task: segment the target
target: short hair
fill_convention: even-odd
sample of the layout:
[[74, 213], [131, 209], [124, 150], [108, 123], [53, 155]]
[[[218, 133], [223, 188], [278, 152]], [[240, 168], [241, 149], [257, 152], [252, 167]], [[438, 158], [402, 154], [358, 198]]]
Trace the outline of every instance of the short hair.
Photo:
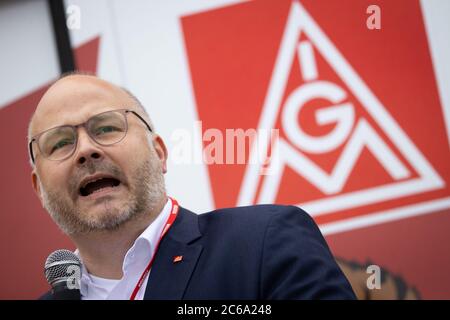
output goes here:
[[155, 133], [155, 128], [151, 119], [147, 111], [139, 99], [127, 89], [124, 87], [120, 86], [121, 89], [126, 93], [127, 93], [130, 98], [135, 102], [137, 107], [141, 110], [145, 119], [148, 123], [153, 133], [154, 131]]

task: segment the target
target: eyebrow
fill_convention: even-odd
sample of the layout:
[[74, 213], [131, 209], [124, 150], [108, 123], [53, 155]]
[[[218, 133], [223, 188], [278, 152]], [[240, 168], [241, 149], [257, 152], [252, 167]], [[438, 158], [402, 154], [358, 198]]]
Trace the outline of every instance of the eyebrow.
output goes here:
[[[116, 109], [114, 109], [97, 112], [89, 115], [84, 119], [86, 120], [75, 122], [77, 121], [70, 121], [73, 123], [68, 123], [58, 124], [39, 131], [29, 137], [29, 141], [30, 141], [35, 137], [40, 134], [51, 129], [53, 129], [66, 126], [76, 126], [80, 124], [82, 124], [86, 122], [93, 117], [102, 113], [117, 110], [123, 110], [120, 108]], [[73, 113], [70, 115], [76, 114], [76, 113], [77, 112]]]

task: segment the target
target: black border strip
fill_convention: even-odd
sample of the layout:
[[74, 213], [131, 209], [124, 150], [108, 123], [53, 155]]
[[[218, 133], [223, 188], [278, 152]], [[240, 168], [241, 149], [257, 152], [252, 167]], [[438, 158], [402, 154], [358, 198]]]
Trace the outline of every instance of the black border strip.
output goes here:
[[74, 57], [71, 45], [69, 31], [66, 24], [66, 18], [64, 5], [62, 0], [47, 0], [49, 6], [52, 19], [54, 33], [57, 47], [60, 69], [61, 74], [75, 70], [76, 66]]

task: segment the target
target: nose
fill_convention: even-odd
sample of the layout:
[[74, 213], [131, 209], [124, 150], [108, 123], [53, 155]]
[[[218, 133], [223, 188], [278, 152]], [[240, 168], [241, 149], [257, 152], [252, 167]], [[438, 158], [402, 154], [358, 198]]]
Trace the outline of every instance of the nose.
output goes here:
[[102, 150], [99, 145], [92, 141], [84, 129], [85, 128], [80, 128], [78, 134], [78, 150], [76, 154], [76, 160], [78, 165], [82, 165], [90, 161], [96, 161], [102, 159], [104, 155]]

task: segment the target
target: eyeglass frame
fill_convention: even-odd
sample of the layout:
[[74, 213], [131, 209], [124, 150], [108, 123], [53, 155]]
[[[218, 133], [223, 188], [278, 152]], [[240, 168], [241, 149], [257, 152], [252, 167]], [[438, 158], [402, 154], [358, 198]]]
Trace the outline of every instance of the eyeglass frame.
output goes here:
[[[128, 132], [128, 121], [126, 115], [130, 112], [139, 118], [146, 126], [150, 132], [154, 132], [151, 127], [143, 117], [139, 115], [136, 111], [129, 109], [118, 109], [102, 112], [92, 116], [84, 122], [76, 125], [65, 125], [57, 126], [47, 129], [32, 137], [29, 143], [29, 151], [31, 159], [33, 164], [35, 164], [35, 159], [32, 145], [35, 141], [41, 154], [42, 152], [41, 148], [39, 145], [38, 141], [41, 136], [45, 133], [56, 128], [63, 127], [70, 127], [74, 128], [75, 134], [75, 146], [71, 152], [65, 157], [61, 159], [55, 160], [49, 159], [45, 157], [44, 158], [50, 161], [61, 161], [66, 159], [73, 155], [77, 147], [78, 141], [78, 127], [84, 127], [89, 137], [94, 140], [97, 144], [101, 145], [106, 146], [112, 145], [118, 143], [123, 140]], [[125, 118], [126, 130], [124, 136], [119, 140], [111, 144], [103, 144], [99, 143], [96, 139], [92, 137], [87, 129], [86, 124], [93, 118], [100, 115], [109, 112], [119, 112], [123, 114]]]

